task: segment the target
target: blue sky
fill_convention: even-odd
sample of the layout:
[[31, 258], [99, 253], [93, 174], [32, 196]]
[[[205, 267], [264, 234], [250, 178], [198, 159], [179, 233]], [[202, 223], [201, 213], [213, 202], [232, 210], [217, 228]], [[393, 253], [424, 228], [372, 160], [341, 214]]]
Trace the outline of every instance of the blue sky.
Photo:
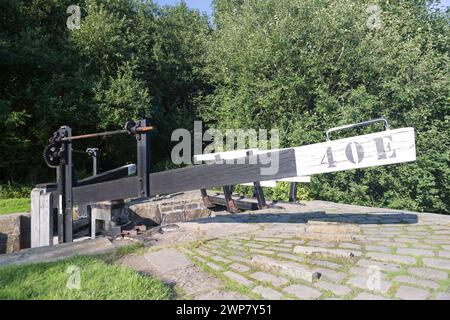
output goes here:
[[[212, 0], [185, 0], [185, 1], [190, 8], [198, 9], [203, 12], [207, 12], [206, 13], [211, 15], [212, 9], [210, 5]], [[154, 0], [155, 2], [160, 4], [163, 5], [172, 5], [176, 4], [180, 2], [180, 0]], [[441, 4], [445, 7], [445, 6], [449, 7], [450, 5], [450, 0], [441, 0]]]
[[450, 0], [441, 0], [441, 5], [444, 7], [450, 7]]
[[[189, 8], [198, 9], [202, 12], [206, 12], [208, 15], [212, 13], [212, 9], [210, 5], [212, 1], [210, 0], [185, 0]], [[153, 1], [162, 5], [172, 5], [176, 4], [180, 2], [180, 0], [155, 0]], [[450, 3], [450, 0], [446, 0], [449, 1]]]

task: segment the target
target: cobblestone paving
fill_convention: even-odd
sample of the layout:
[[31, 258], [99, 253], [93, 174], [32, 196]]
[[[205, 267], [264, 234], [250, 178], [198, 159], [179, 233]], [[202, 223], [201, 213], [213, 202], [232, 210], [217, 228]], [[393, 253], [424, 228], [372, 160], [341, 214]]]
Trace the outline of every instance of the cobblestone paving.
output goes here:
[[[337, 204], [313, 200], [305, 205], [287, 205], [262, 211], [216, 217], [212, 220], [228, 230], [224, 235], [216, 231], [216, 236], [184, 243], [176, 247], [178, 252], [188, 258], [195, 268], [205, 273], [205, 279], [212, 277], [218, 281], [211, 289], [216, 291], [220, 288], [234, 299], [233, 293], [241, 298], [250, 299], [450, 299], [450, 217], [437, 214], [415, 213]], [[187, 298], [214, 298], [214, 294], [208, 295], [208, 289], [200, 294], [192, 294]], [[207, 221], [189, 222], [191, 227], [207, 228]], [[235, 226], [248, 223], [252, 227], [244, 232]], [[181, 265], [187, 266], [186, 260], [181, 259]], [[235, 235], [228, 232], [235, 227]], [[311, 274], [320, 274], [318, 279]]]

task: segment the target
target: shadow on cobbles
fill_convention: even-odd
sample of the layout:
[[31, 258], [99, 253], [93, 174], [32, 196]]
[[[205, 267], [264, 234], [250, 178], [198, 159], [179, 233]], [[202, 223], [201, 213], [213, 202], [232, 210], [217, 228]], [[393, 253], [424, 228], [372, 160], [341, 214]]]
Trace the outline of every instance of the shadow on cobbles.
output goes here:
[[284, 212], [282, 213], [243, 213], [223, 215], [209, 218], [194, 220], [195, 223], [306, 223], [310, 221], [335, 222], [355, 224], [414, 224], [418, 222], [418, 218], [416, 214], [406, 213], [382, 213], [378, 212], [374, 213], [342, 213], [336, 214], [321, 212], [316, 212], [294, 213]]

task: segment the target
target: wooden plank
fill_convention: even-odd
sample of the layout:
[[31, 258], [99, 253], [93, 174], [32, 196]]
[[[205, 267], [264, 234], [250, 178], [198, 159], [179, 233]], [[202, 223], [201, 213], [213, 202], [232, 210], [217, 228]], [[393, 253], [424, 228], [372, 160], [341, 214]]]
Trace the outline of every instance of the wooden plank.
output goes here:
[[5, 255], [0, 255], [0, 266], [11, 265], [16, 265], [34, 263], [56, 261], [79, 255], [98, 255], [115, 251], [115, 246], [106, 238], [98, 238], [94, 240], [78, 241], [69, 243], [57, 244], [51, 247], [29, 248]]
[[[279, 179], [296, 176], [295, 153], [294, 149], [287, 149], [276, 152], [269, 152], [262, 155], [256, 155], [247, 157], [239, 160], [239, 162], [244, 162], [247, 164], [210, 164], [200, 165], [162, 172], [154, 173], [150, 175], [151, 195], [165, 194], [207, 188], [231, 185], [240, 183]], [[268, 159], [278, 159], [277, 165], [278, 170], [270, 173]]]
[[123, 166], [104, 172], [100, 173], [94, 176], [91, 176], [81, 180], [77, 181], [76, 185], [79, 186], [87, 185], [97, 183], [113, 180], [123, 178], [131, 175], [136, 173], [136, 164], [131, 164]]
[[[332, 141], [299, 147], [276, 150], [272, 150], [243, 158], [235, 159], [236, 163], [247, 163], [245, 164], [208, 164], [150, 174], [151, 195], [164, 194], [206, 188], [217, 187], [259, 181], [275, 180], [338, 171], [414, 161], [416, 160], [414, 131], [413, 127], [397, 129]], [[261, 169], [270, 166], [261, 161], [269, 155], [275, 158], [278, 154], [278, 171], [271, 174], [262, 174]]]
[[[194, 155], [194, 161], [201, 161], [219, 163], [224, 163], [220, 160], [232, 160], [246, 157], [248, 153], [253, 154], [253, 155], [266, 153], [269, 151], [259, 150], [255, 148], [253, 149], [246, 149], [206, 154]], [[310, 182], [310, 177], [301, 176], [297, 177], [284, 178], [277, 180], [273, 180], [261, 181], [260, 184], [263, 187], [269, 187], [273, 188], [276, 187], [276, 181], [295, 182]], [[253, 186], [252, 182], [247, 183], [243, 183], [240, 185], [249, 186]], [[269, 150], [272, 151], [280, 151], [278, 150]]]
[[212, 153], [204, 154], [194, 155], [194, 162], [213, 162], [219, 164], [224, 163], [228, 160], [232, 160], [240, 158], [244, 158], [247, 157], [247, 153], [254, 154], [258, 153], [258, 149], [254, 148], [250, 149], [245, 149], [229, 151]]
[[276, 181], [289, 182], [308, 183], [312, 182], [311, 181], [311, 177], [309, 176], [298, 176], [296, 177], [285, 178], [281, 179], [280, 179]]
[[39, 229], [40, 225], [40, 197], [43, 192], [43, 189], [39, 188], [34, 188], [31, 193], [31, 247], [39, 247], [40, 245], [40, 233]]
[[[258, 205], [257, 203], [246, 200], [236, 199], [232, 199], [234, 200], [237, 207], [242, 210], [251, 210], [253, 211], [258, 209]], [[210, 195], [209, 198], [211, 202], [211, 203], [222, 206], [226, 206], [226, 200], [224, 196], [222, 195]]]
[[[263, 187], [268, 187], [272, 188], [276, 187], [276, 180], [271, 180], [267, 181], [261, 181], [260, 184]], [[252, 183], [242, 183], [239, 185], [248, 186], [252, 186], [253, 188], [254, 184]]]
[[[276, 187], [276, 183], [277, 181], [284, 182], [295, 182], [308, 183], [311, 181], [311, 177], [309, 176], [300, 176], [296, 177], [284, 178], [276, 180], [261, 181], [260, 183], [262, 187], [269, 187], [273, 188]], [[240, 185], [249, 186], [253, 186], [253, 183], [243, 183]]]
[[73, 187], [73, 202], [79, 205], [111, 200], [134, 198], [140, 197], [138, 190], [138, 179], [135, 175], [134, 177], [129, 177], [116, 180], [82, 186]]
[[378, 166], [398, 163], [416, 161], [414, 128], [399, 128], [401, 129], [390, 130], [332, 141], [298, 147], [294, 148], [296, 157], [296, 165], [298, 175], [306, 176], [316, 174], [361, 168]]
[[40, 214], [39, 241], [39, 246], [46, 246], [53, 245], [53, 206], [52, 193], [42, 193], [40, 197], [40, 209], [39, 216]]

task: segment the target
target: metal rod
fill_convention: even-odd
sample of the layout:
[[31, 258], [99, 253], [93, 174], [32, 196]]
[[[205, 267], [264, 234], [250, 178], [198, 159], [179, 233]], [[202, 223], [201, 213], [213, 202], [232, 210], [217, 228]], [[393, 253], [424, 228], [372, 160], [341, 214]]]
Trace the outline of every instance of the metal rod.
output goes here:
[[358, 127], [365, 126], [378, 122], [384, 122], [385, 129], [386, 131], [390, 129], [388, 121], [384, 118], [383, 117], [375, 119], [366, 121], [365, 121], [358, 123], [341, 126], [332, 128], [326, 131], [326, 137], [327, 141], [330, 141], [330, 133], [333, 132], [345, 129], [354, 128]]
[[[149, 181], [151, 152], [150, 145], [150, 136], [146, 134], [141, 135], [143, 136], [138, 136], [137, 143], [137, 174], [139, 178], [139, 191], [141, 197], [150, 197], [150, 185]], [[142, 125], [136, 129], [150, 128], [152, 127], [147, 126], [149, 119], [143, 119], [138, 122], [139, 125]], [[142, 131], [144, 133], [148, 131]]]
[[97, 156], [96, 154], [93, 158], [93, 176], [96, 176], [97, 174]]
[[[122, 130], [118, 130], [105, 132], [88, 134], [75, 136], [65, 137], [60, 139], [60, 141], [71, 141], [84, 139], [95, 138], [105, 136], [110, 136], [122, 134], [127, 134], [131, 132], [129, 131], [124, 129]], [[136, 128], [136, 133], [145, 133], [150, 131], [154, 128], [151, 126], [147, 126], [143, 127], [140, 127]]]
[[98, 159], [100, 155], [100, 150], [97, 148], [87, 148], [86, 151], [87, 154], [92, 158], [93, 162], [93, 176], [96, 176], [98, 171]]

